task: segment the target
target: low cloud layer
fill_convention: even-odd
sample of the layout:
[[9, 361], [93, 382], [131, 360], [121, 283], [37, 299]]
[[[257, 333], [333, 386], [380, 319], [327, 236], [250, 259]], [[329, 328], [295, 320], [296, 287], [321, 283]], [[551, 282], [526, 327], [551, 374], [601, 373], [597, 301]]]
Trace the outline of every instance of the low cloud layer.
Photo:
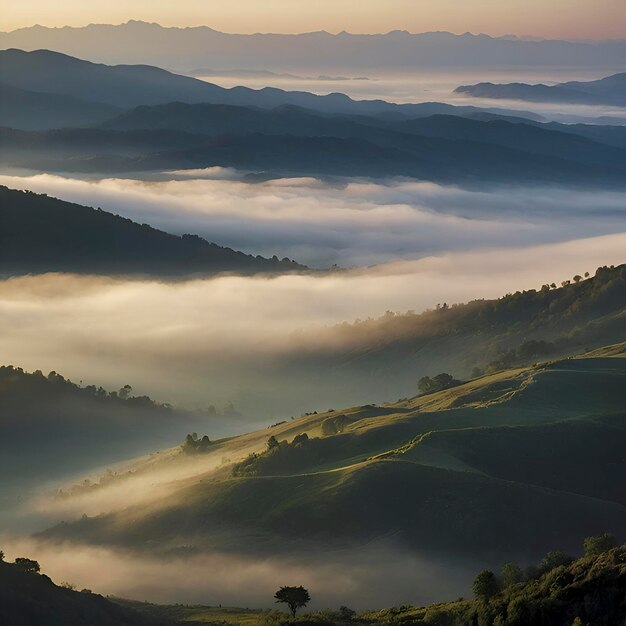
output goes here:
[[358, 550], [336, 550], [331, 553], [269, 557], [265, 555], [239, 555], [231, 553], [208, 553], [177, 559], [146, 557], [114, 550], [92, 547], [47, 545], [11, 537], [1, 537], [8, 559], [23, 555], [39, 560], [43, 571], [57, 583], [66, 582], [104, 594], [163, 603], [183, 603], [280, 609], [273, 601], [273, 593], [282, 585], [302, 585], [309, 589], [312, 599], [309, 609], [337, 608], [345, 604], [361, 610], [410, 603], [420, 604], [444, 600], [468, 593], [472, 574], [476, 571], [478, 564], [472, 566], [437, 562], [415, 555], [411, 555], [389, 546], [371, 546]]
[[239, 403], [254, 395], [254, 409], [263, 415], [277, 398], [291, 393], [280, 382], [266, 379], [267, 365], [282, 354], [296, 351], [305, 343], [316, 342], [316, 327], [382, 314], [386, 311], [424, 310], [444, 301], [450, 303], [500, 296], [519, 289], [536, 288], [547, 282], [558, 282], [602, 265], [624, 262], [625, 233], [558, 244], [443, 254], [414, 261], [400, 261], [367, 269], [319, 275], [288, 275], [272, 278], [227, 276], [174, 283], [65, 275], [14, 278], [0, 282], [0, 342], [3, 347], [3, 361], [30, 369], [56, 370], [77, 380], [118, 388], [129, 382], [138, 393], [148, 393], [161, 400], [201, 406], [232, 399]]
[[128, 179], [81, 180], [43, 174], [29, 177], [0, 176], [0, 184], [42, 192], [67, 200], [105, 209], [176, 234], [196, 233], [213, 242], [256, 254], [286, 256], [315, 267], [327, 267], [335, 263], [343, 267], [364, 266], [400, 259], [413, 259], [446, 252], [553, 243], [623, 231], [626, 221], [625, 194], [617, 192], [598, 193], [554, 187], [499, 187], [471, 190], [413, 181], [392, 181], [382, 184], [363, 180], [331, 185], [309, 178], [285, 179], [258, 184], [245, 183], [236, 171], [218, 168], [169, 174], [174, 180], [147, 181]]

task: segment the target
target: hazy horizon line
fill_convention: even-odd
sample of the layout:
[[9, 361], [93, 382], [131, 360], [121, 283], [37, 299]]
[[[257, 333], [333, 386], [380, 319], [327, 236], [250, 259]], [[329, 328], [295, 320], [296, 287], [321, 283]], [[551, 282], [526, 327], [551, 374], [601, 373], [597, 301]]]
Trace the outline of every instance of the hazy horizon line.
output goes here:
[[139, 24], [147, 26], [156, 26], [162, 29], [171, 30], [186, 30], [205, 29], [220, 34], [236, 36], [278, 36], [293, 37], [322, 34], [334, 37], [345, 36], [361, 36], [366, 37], [387, 36], [395, 34], [402, 34], [411, 36], [434, 35], [438, 34], [458, 37], [469, 36], [478, 38], [485, 37], [496, 40], [509, 40], [523, 42], [561, 42], [585, 44], [619, 42], [626, 41], [626, 35], [619, 37], [595, 39], [591, 38], [564, 38], [544, 37], [528, 34], [520, 35], [512, 33], [498, 35], [482, 32], [474, 32], [470, 31], [456, 32], [449, 30], [429, 30], [413, 32], [406, 29], [399, 28], [378, 32], [355, 32], [346, 30], [334, 31], [324, 29], [320, 30], [291, 32], [283, 31], [263, 31], [235, 32], [217, 29], [205, 24], [183, 25], [165, 25], [155, 21], [151, 21], [134, 18], [130, 18], [125, 21], [117, 23], [101, 22], [91, 22], [78, 25], [67, 24], [60, 26], [55, 26], [36, 23], [15, 28], [11, 30], [0, 31], [0, 35], [9, 35], [21, 31], [39, 28], [49, 30], [79, 30], [91, 27], [107, 26], [116, 28], [133, 24]]

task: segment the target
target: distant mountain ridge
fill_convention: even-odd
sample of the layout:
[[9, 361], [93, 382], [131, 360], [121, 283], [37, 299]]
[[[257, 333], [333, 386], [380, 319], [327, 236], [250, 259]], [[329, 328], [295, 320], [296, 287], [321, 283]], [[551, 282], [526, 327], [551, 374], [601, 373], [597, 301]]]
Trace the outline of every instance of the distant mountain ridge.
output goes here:
[[459, 86], [454, 92], [482, 98], [522, 100], [532, 102], [556, 102], [572, 104], [598, 104], [620, 106], [626, 106], [626, 73], [618, 73], [598, 80], [585, 82], [577, 81], [572, 81], [550, 86], [542, 84], [511, 83], [507, 84], [480, 83], [473, 85]]
[[378, 71], [415, 69], [422, 67], [522, 66], [605, 67], [618, 66], [626, 61], [626, 41], [580, 42], [553, 40], [528, 41], [511, 37], [496, 37], [467, 33], [460, 35], [444, 32], [411, 33], [397, 30], [384, 34], [363, 34], [316, 32], [297, 34], [227, 34], [204, 26], [180, 28], [132, 20], [120, 25], [92, 24], [82, 27], [49, 28], [38, 25], [0, 34], [0, 48], [17, 47], [27, 49], [48, 48], [69, 54], [110, 63], [148, 63], [183, 71], [209, 65], [216, 70], [238, 67], [277, 71], [305, 69], [337, 72], [353, 69]]

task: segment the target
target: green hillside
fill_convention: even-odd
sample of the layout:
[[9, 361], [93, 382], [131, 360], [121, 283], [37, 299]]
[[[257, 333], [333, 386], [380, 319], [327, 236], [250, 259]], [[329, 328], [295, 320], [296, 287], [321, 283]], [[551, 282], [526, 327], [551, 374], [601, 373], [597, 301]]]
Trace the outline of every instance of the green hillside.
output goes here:
[[498, 299], [478, 300], [463, 304], [442, 303], [435, 308], [422, 313], [389, 311], [383, 316], [317, 330], [314, 338], [304, 334], [305, 346], [276, 365], [278, 375], [300, 391], [301, 400], [311, 406], [318, 394], [308, 392], [297, 379], [305, 374], [313, 389], [325, 388], [326, 405], [373, 402], [394, 399], [412, 392], [419, 378], [444, 371], [462, 379], [528, 365], [546, 360], [584, 353], [595, 348], [626, 341], [626, 264], [614, 267], [601, 267], [588, 278], [577, 277], [561, 286], [553, 284], [508, 294]]
[[[553, 547], [572, 551], [584, 536], [610, 531], [621, 537], [626, 527], [626, 499], [623, 486], [626, 442], [626, 363], [621, 345], [605, 350], [618, 356], [581, 357], [487, 375], [447, 390], [380, 407], [372, 405], [305, 416], [256, 433], [214, 443], [206, 453], [189, 456], [181, 449], [171, 457], [198, 463], [198, 473], [172, 484], [172, 496], [52, 528], [41, 536], [51, 540], [63, 539], [166, 550], [192, 546], [196, 550], [212, 547], [263, 550], [308, 549], [313, 543], [327, 546], [355, 546], [386, 537], [414, 551], [482, 558], [514, 558], [515, 551], [537, 557]], [[229, 460], [208, 472], [206, 462], [211, 456]]]

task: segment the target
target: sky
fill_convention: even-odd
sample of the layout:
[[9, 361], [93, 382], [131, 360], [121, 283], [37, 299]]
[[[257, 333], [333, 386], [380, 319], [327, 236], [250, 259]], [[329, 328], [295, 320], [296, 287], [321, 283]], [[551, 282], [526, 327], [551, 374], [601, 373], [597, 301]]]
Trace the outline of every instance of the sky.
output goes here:
[[36, 24], [48, 26], [79, 26], [91, 23], [120, 23], [134, 18], [170, 26], [190, 26], [205, 25], [227, 32], [308, 32], [318, 30], [360, 32], [386, 32], [397, 29], [419, 32], [441, 30], [459, 33], [468, 32], [501, 35], [510, 34], [548, 38], [591, 39], [626, 38], [626, 2], [622, 0], [328, 0], [234, 0], [226, 3], [221, 0], [132, 0], [63, 0], [29, 0], [25, 2], [6, 2], [3, 7], [0, 30], [7, 31]]

